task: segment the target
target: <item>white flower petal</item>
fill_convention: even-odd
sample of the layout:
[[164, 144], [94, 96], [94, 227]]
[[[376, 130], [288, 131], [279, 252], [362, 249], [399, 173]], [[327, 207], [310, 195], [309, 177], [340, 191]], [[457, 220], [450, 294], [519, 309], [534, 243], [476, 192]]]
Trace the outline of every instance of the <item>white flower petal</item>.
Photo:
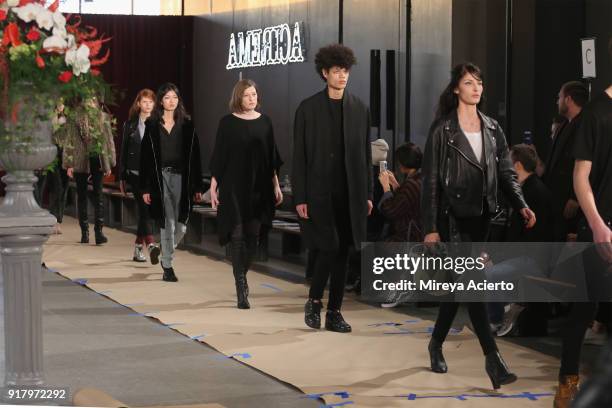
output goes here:
[[58, 10], [53, 13], [53, 19], [55, 27], [60, 28], [65, 28], [66, 23], [66, 19], [62, 13]]
[[53, 13], [46, 9], [41, 10], [36, 17], [36, 21], [39, 27], [51, 31], [54, 25], [53, 14]]
[[42, 47], [46, 49], [55, 48], [63, 49], [67, 48], [67, 42], [63, 38], [54, 35], [49, 37], [44, 40], [43, 45]]

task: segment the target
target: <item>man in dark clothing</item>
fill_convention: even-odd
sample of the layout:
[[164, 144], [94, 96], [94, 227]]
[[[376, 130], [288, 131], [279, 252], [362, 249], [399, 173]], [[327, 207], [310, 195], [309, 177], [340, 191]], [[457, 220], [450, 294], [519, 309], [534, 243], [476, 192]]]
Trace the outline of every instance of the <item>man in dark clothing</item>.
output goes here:
[[339, 332], [351, 332], [351, 326], [345, 322], [340, 312], [344, 293], [349, 247], [357, 248], [366, 238], [366, 220], [372, 209], [372, 178], [369, 112], [361, 100], [345, 91], [351, 68], [356, 63], [353, 51], [342, 45], [331, 45], [320, 49], [315, 58], [317, 72], [327, 83], [326, 89], [304, 100], [297, 109], [294, 122], [293, 186], [294, 200], [304, 238], [309, 249], [318, 249], [309, 297], [305, 307], [305, 324], [312, 328], [320, 328], [321, 301], [327, 281], [330, 276], [330, 292], [325, 325], [327, 330]]
[[[578, 241], [595, 243], [595, 248], [586, 250], [583, 256], [587, 287], [591, 300], [609, 299], [610, 293], [601, 292], [610, 289], [610, 283], [603, 281], [603, 273], [612, 263], [612, 88], [611, 84], [605, 91], [596, 95], [585, 107], [582, 113], [582, 121], [578, 130], [574, 147], [575, 164], [573, 173], [575, 193], [584, 216], [578, 223]], [[573, 303], [563, 340], [561, 366], [559, 374], [559, 387], [555, 397], [555, 407], [569, 407], [577, 392], [579, 377], [580, 350], [586, 330], [594, 318], [597, 306], [595, 302]], [[609, 44], [609, 54], [612, 61], [612, 39]]]
[[575, 234], [579, 208], [573, 189], [572, 178], [574, 159], [572, 151], [575, 139], [575, 135], [581, 121], [581, 113], [584, 106], [588, 101], [589, 94], [586, 86], [577, 80], [563, 84], [558, 96], [558, 113], [567, 120], [558, 130], [555, 135], [546, 162], [546, 169], [542, 179], [552, 194], [554, 221], [554, 242], [565, 242], [570, 234]]

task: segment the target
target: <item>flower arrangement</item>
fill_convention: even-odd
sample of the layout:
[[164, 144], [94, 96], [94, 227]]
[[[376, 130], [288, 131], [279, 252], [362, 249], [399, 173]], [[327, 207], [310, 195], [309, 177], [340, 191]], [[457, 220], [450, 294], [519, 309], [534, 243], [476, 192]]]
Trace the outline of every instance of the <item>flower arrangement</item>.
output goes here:
[[110, 48], [102, 55], [103, 45], [111, 39], [99, 36], [96, 28], [89, 26], [83, 26], [80, 16], [76, 15], [65, 16], [58, 10], [59, 0], [55, 0], [50, 6], [45, 7], [46, 0], [0, 0], [0, 115], [4, 125], [0, 140], [0, 145], [15, 141], [28, 142], [28, 122], [32, 122], [32, 106], [37, 107], [38, 120], [48, 120], [58, 101], [83, 101], [96, 96], [111, 96], [110, 89], [100, 74], [99, 67], [107, 61], [110, 55]]

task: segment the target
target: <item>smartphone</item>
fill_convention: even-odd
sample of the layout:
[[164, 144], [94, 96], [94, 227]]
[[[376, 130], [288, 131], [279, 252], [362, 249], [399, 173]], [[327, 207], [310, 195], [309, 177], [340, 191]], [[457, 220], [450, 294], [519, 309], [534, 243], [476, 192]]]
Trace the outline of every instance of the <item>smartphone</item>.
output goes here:
[[383, 173], [383, 172], [387, 171], [387, 161], [380, 161], [379, 164], [379, 173]]

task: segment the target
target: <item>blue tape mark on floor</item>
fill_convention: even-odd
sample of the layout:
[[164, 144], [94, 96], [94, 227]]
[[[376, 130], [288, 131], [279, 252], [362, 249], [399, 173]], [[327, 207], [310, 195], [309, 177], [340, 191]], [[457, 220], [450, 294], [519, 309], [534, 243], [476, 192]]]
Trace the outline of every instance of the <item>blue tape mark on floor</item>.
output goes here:
[[337, 403], [331, 404], [324, 404], [320, 405], [320, 408], [326, 408], [339, 407], [349, 405], [351, 405], [355, 403], [352, 401], [346, 401], [344, 402]]
[[48, 272], [55, 273], [59, 273], [59, 270], [53, 269], [55, 268], [46, 267], [46, 269]]
[[143, 303], [133, 303], [129, 304], [124, 304], [121, 306], [129, 307], [136, 306], [140, 306], [145, 304]]
[[367, 326], [372, 327], [376, 327], [393, 326], [399, 326], [403, 325], [401, 323], [393, 322], [385, 322], [383, 323], [378, 323], [370, 324]]
[[405, 320], [404, 323], [417, 323], [423, 321], [420, 319], [414, 319], [410, 320]]
[[104, 295], [108, 294], [112, 292], [112, 290], [106, 290], [104, 291], [96, 291], [96, 293], [98, 293], [100, 295]]
[[[407, 329], [400, 327], [396, 327], [397, 332], [385, 332], [382, 334], [398, 335], [398, 334], [402, 335], [425, 334], [432, 334], [435, 327], [431, 326], [426, 328], [418, 330]], [[449, 333], [451, 335], [455, 335], [461, 333], [461, 330], [450, 328]]]
[[202, 334], [190, 337], [191, 340], [198, 340], [207, 336], [207, 334], [205, 333], [203, 334]]
[[137, 316], [148, 317], [152, 317], [150, 316], [151, 314], [160, 313], [157, 311], [147, 311], [149, 312], [137, 313], [139, 312], [129, 313], [128, 316]]
[[271, 289], [277, 292], [282, 292], [282, 289], [279, 288], [271, 284], [263, 283], [262, 282], [261, 286], [267, 288]]
[[461, 401], [467, 401], [468, 399], [483, 398], [517, 399], [527, 399], [532, 401], [536, 401], [544, 397], [550, 397], [554, 395], [553, 393], [538, 393], [525, 392], [517, 394], [469, 394], [447, 395], [426, 396], [422, 396], [412, 393], [404, 396], [400, 396], [412, 401], [419, 399], [453, 399]]
[[88, 281], [89, 280], [82, 278], [78, 279], [75, 279], [71, 282], [73, 282], [80, 285], [86, 285]]
[[252, 357], [251, 354], [247, 353], [234, 353], [234, 354], [227, 356], [224, 355], [216, 357], [219, 359], [230, 359], [234, 357], [239, 357], [243, 359], [249, 359]]
[[341, 391], [337, 392], [320, 393], [316, 394], [307, 394], [302, 398], [306, 398], [315, 400], [319, 399], [323, 396], [328, 395], [333, 395], [341, 397], [343, 399], [347, 399], [350, 397], [350, 393], [349, 393], [345, 391]]

